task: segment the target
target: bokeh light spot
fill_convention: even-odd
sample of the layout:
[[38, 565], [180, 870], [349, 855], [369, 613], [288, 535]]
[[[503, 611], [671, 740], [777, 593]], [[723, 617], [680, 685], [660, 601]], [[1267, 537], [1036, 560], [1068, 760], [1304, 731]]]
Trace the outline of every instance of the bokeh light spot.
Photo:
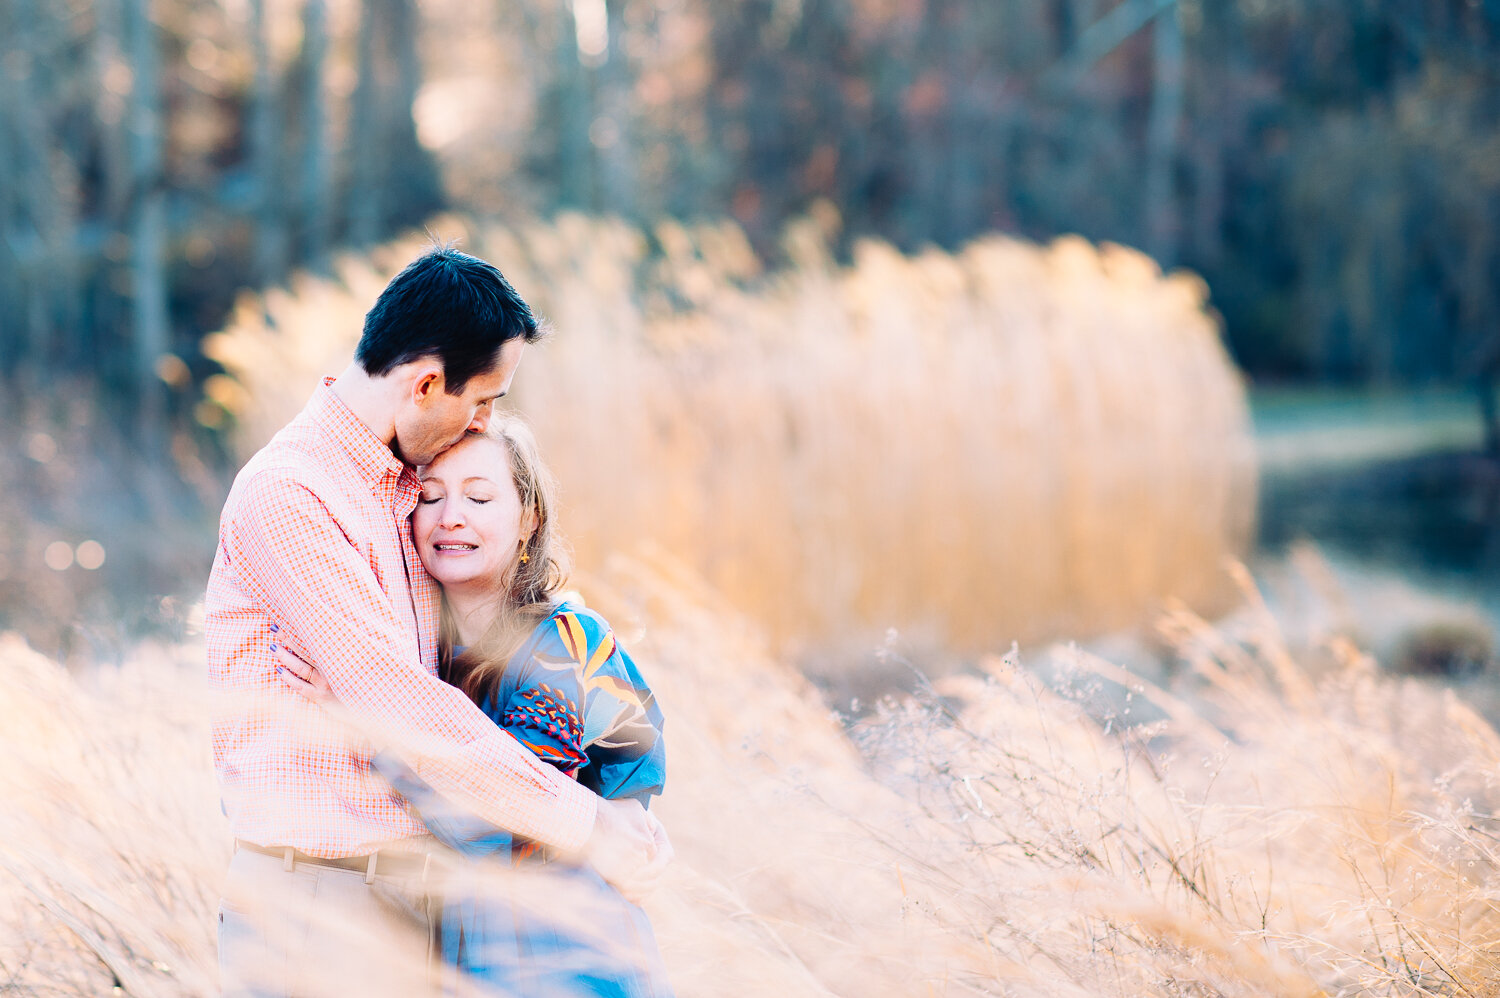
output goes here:
[[186, 385], [191, 379], [191, 373], [186, 363], [179, 357], [173, 354], [163, 354], [156, 361], [156, 373], [161, 380], [173, 388], [180, 388]]
[[47, 546], [44, 552], [44, 562], [47, 567], [55, 571], [64, 571], [72, 565], [74, 558], [73, 547], [66, 542], [60, 540], [53, 542]]
[[77, 546], [75, 553], [76, 561], [80, 568], [89, 571], [97, 570], [104, 564], [106, 557], [106, 551], [102, 544], [89, 538]]
[[55, 440], [46, 433], [37, 432], [31, 434], [27, 440], [27, 454], [33, 460], [43, 464], [49, 463], [56, 456], [58, 449]]

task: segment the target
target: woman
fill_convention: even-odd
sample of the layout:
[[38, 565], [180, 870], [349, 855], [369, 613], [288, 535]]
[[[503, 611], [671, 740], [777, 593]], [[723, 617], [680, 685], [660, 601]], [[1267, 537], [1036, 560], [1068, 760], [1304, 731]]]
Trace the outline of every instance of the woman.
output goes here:
[[[540, 758], [568, 773], [604, 798], [634, 798], [644, 806], [663, 788], [662, 716], [648, 687], [604, 620], [573, 598], [559, 598], [566, 574], [553, 522], [553, 489], [528, 427], [515, 417], [496, 417], [485, 433], [467, 438], [421, 469], [422, 494], [411, 522], [418, 557], [444, 591], [439, 658], [442, 678], [463, 690], [494, 720]], [[505, 994], [654, 998], [671, 995], [646, 915], [590, 870], [550, 863], [537, 847], [453, 808], [390, 753], [377, 754], [373, 764], [420, 813], [432, 834], [460, 853], [475, 857], [502, 857], [534, 874], [539, 866], [554, 910], [544, 912], [498, 896], [462, 891], [448, 897], [441, 924], [442, 951], [448, 963], [466, 971], [466, 984], [483, 984]], [[325, 679], [309, 664], [293, 663], [285, 649], [278, 652], [312, 680], [303, 685], [289, 668], [282, 673], [292, 686], [323, 703], [332, 698]]]

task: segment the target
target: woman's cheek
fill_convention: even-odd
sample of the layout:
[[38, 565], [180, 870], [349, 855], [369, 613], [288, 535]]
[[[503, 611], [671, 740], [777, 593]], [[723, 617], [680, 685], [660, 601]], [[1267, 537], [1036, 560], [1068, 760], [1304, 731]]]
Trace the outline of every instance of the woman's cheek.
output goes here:
[[429, 505], [418, 505], [413, 514], [411, 522], [412, 539], [419, 552], [425, 557], [427, 552], [426, 540], [430, 535], [433, 526], [434, 516], [431, 512], [436, 503]]

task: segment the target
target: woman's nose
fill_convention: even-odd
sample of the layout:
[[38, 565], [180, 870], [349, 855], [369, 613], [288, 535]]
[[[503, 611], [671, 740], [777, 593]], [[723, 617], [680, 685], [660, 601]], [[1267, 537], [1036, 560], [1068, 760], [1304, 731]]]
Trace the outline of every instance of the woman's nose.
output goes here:
[[462, 526], [464, 521], [461, 504], [446, 500], [441, 503], [439, 520], [441, 525], [446, 528]]

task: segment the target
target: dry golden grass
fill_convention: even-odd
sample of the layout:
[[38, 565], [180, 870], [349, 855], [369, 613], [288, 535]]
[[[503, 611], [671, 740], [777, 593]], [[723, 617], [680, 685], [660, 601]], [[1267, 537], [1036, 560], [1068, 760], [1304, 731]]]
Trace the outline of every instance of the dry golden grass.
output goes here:
[[[615, 559], [583, 586], [649, 670], [668, 717], [672, 775], [659, 811], [673, 833], [680, 860], [649, 908], [680, 995], [1021, 995], [1032, 996], [1495, 995], [1498, 876], [1493, 814], [1500, 735], [1436, 684], [1388, 678], [1346, 644], [1326, 649], [1334, 667], [1312, 675], [1286, 651], [1273, 624], [1252, 606], [1236, 636], [1178, 609], [1164, 627], [1193, 668], [1171, 692], [1078, 652], [1070, 681], [1047, 687], [1009, 657], [988, 659], [911, 701], [890, 701], [851, 728], [824, 708], [798, 675], [768, 654], [757, 630], [669, 559]], [[228, 851], [207, 755], [206, 700], [196, 644], [144, 650], [121, 668], [76, 679], [12, 641], [0, 645], [0, 748], [7, 760], [0, 787], [0, 993], [102, 994], [117, 980], [133, 995], [197, 995], [213, 990], [212, 902]]]
[[[1494, 995], [1497, 881], [1493, 814], [1500, 734], [1437, 685], [1383, 676], [1343, 638], [1288, 647], [1242, 573], [1237, 591], [1216, 566], [1243, 546], [1254, 502], [1242, 392], [1192, 280], [1160, 277], [1136, 254], [1064, 240], [1045, 249], [997, 239], [910, 259], [870, 244], [844, 269], [827, 259], [825, 219], [789, 231], [790, 271], [762, 276], [733, 227], [663, 228], [647, 237], [616, 224], [566, 216], [553, 224], [467, 234], [466, 246], [499, 261], [558, 326], [555, 341], [528, 359], [518, 383], [567, 492], [584, 593], [616, 626], [652, 679], [667, 715], [671, 778], [659, 806], [680, 858], [650, 910], [680, 995], [1006, 995], [1025, 996]], [[75, 678], [13, 640], [0, 646], [0, 801], [0, 991], [25, 994], [198, 995], [214, 988], [213, 905], [229, 849], [209, 761], [201, 645], [193, 638]], [[789, 637], [818, 653], [893, 623], [946, 650], [1006, 647], [1012, 637], [1133, 622], [1164, 595], [1212, 606], [1226, 589], [1249, 599], [1232, 624], [1214, 629], [1176, 602], [1163, 627], [1189, 666], [1169, 690], [1076, 650], [1063, 680], [1045, 684], [1014, 657], [981, 657], [910, 699], [886, 701], [857, 722], [835, 716], [788, 661]], [[216, 382], [204, 420], [235, 413], [244, 447], [258, 446], [348, 354], [363, 310], [417, 243], [342, 264], [342, 278], [248, 299], [214, 350], [237, 379]]]
[[[776, 644], [865, 646], [889, 625], [924, 646], [977, 651], [1039, 636], [1093, 632], [1138, 622], [1164, 597], [1180, 597], [1205, 612], [1223, 607], [1222, 559], [1243, 554], [1253, 519], [1255, 480], [1243, 390], [1196, 277], [1159, 274], [1148, 257], [1067, 237], [1045, 248], [996, 236], [951, 255], [932, 250], [908, 258], [875, 241], [858, 245], [851, 266], [836, 266], [826, 248], [833, 220], [812, 218], [787, 230], [788, 269], [764, 275], [732, 223], [688, 228], [669, 222], [646, 234], [612, 221], [564, 215], [552, 223], [478, 229], [458, 218], [435, 221], [432, 230], [499, 264], [553, 325], [557, 335], [524, 362], [515, 391], [564, 487], [565, 527], [584, 566], [640, 542], [669, 550], [764, 627]], [[390, 274], [423, 249], [409, 240], [341, 264], [337, 282], [300, 277], [290, 289], [245, 299], [209, 350], [232, 374], [211, 386], [213, 397], [237, 418], [241, 447], [251, 452], [301, 406], [319, 374], [339, 371], [350, 355], [364, 314]]]

